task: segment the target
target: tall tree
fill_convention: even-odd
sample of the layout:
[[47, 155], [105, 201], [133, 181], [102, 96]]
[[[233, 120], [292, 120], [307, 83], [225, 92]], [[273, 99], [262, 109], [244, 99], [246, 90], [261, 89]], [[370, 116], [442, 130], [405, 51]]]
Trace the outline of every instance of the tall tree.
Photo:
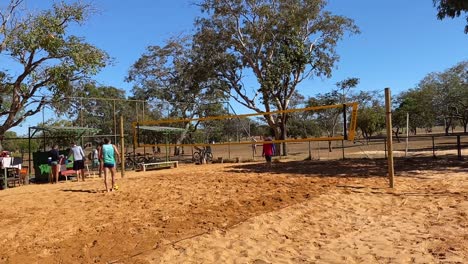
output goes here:
[[[191, 119], [198, 116], [202, 116], [211, 115], [219, 109], [219, 105], [226, 98], [223, 89], [219, 89], [219, 85], [223, 85], [219, 80], [212, 77], [206, 68], [200, 67], [194, 62], [195, 55], [190, 37], [180, 37], [169, 39], [164, 46], [152, 46], [148, 47], [146, 52], [132, 66], [126, 79], [127, 81], [135, 83], [134, 92], [136, 98], [144, 99], [154, 103], [161, 101], [168, 102], [166, 111], [168, 112], [167, 118], [176, 118]], [[189, 131], [197, 128], [190, 122], [179, 123], [186, 131], [186, 133], [182, 133], [176, 143], [181, 143]]]
[[436, 124], [436, 114], [432, 105], [434, 96], [433, 91], [427, 89], [423, 90], [417, 89], [411, 89], [401, 93], [396, 100], [396, 105], [393, 126], [399, 131], [402, 127], [406, 127], [406, 114], [409, 114], [410, 121], [409, 126], [410, 131], [415, 135], [417, 132], [417, 128], [423, 128], [430, 129]]
[[449, 130], [455, 126], [459, 122], [466, 124], [467, 122], [468, 98], [466, 97], [468, 88], [468, 61], [464, 61], [442, 72], [436, 72], [428, 74], [418, 85], [417, 90], [421, 93], [431, 98], [431, 104], [422, 107], [430, 107], [434, 113], [437, 121], [445, 126], [445, 134], [449, 135]]
[[[358, 31], [352, 20], [342, 16], [336, 16], [324, 10], [326, 0], [205, 0], [199, 5], [208, 15], [197, 20], [198, 30], [196, 37], [196, 48], [200, 49], [199, 54], [204, 54], [201, 60], [204, 67], [212, 65], [218, 78], [223, 79], [228, 86], [220, 86], [227, 92], [239, 103], [259, 113], [277, 110], [285, 110], [289, 108], [290, 100], [296, 90], [297, 85], [305, 79], [315, 76], [321, 76], [330, 77], [334, 66], [339, 58], [335, 49], [337, 43], [346, 32], [357, 33]], [[288, 114], [281, 114], [277, 117], [272, 115], [264, 115], [268, 125], [274, 130], [276, 139], [284, 139], [288, 136], [286, 126]], [[243, 83], [244, 77], [251, 74], [254, 76], [258, 83], [258, 87], [252, 91], [248, 91]]]
[[[459, 17], [462, 13], [463, 12], [468, 12], [468, 1], [464, 0], [433, 0], [434, 7], [435, 6], [436, 6], [438, 10], [437, 17], [441, 20], [447, 17], [453, 18], [455, 17]], [[468, 32], [468, 14], [466, 17], [467, 24], [464, 31], [466, 35]]]
[[357, 117], [357, 127], [361, 132], [364, 138], [368, 140], [376, 133], [381, 131], [385, 126], [385, 109], [382, 100], [377, 91], [362, 91], [356, 94], [353, 94], [350, 96], [351, 100], [358, 103], [359, 107]]
[[6, 62], [0, 66], [0, 143], [7, 130], [20, 124], [28, 117], [38, 113], [48, 101], [48, 97], [59, 97], [73, 92], [70, 83], [84, 79], [95, 73], [106, 64], [108, 57], [106, 53], [86, 42], [81, 38], [70, 34], [70, 26], [85, 22], [90, 12], [91, 7], [80, 2], [69, 4], [63, 2], [53, 5], [52, 9], [33, 14], [26, 14], [22, 6], [24, 0], [10, 0], [6, 8], [0, 10], [0, 53]]

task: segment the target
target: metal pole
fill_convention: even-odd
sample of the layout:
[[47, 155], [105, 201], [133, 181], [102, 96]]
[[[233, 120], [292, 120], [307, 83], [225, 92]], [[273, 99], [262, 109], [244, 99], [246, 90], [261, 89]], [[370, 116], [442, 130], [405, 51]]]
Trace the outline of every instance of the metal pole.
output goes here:
[[28, 166], [29, 166], [28, 170], [28, 174], [26, 180], [26, 181], [29, 185], [29, 176], [32, 170], [31, 163], [31, 129], [29, 126], [28, 131], [28, 162]]
[[115, 100], [113, 100], [113, 113], [114, 129], [114, 142], [117, 142], [117, 126], [115, 108]]
[[340, 141], [342, 142], [342, 158], [344, 161], [345, 157], [345, 151], [344, 144], [344, 140]]
[[409, 113], [407, 113], [406, 128], [406, 142], [405, 153], [405, 157], [407, 157], [408, 149], [409, 133]]
[[[43, 150], [45, 153], [46, 149], [46, 134], [44, 129], [43, 131], [43, 142], [44, 140]], [[45, 126], [45, 118], [44, 116], [45, 108], [44, 106], [42, 112], [43, 124], [42, 124], [44, 128]]]
[[121, 178], [124, 178], [125, 174], [125, 157], [124, 152], [125, 154], [124, 143], [124, 131], [123, 120], [123, 116], [121, 113], [120, 118], [120, 142], [121, 162]]
[[318, 154], [318, 160], [320, 160], [320, 141], [318, 141], [318, 148], [317, 146]]
[[387, 140], [388, 139], [384, 138], [384, 156], [386, 160], [387, 158]]
[[390, 188], [394, 188], [394, 166], [393, 159], [392, 138], [392, 123], [391, 102], [391, 97], [390, 88], [385, 88], [385, 94], [386, 116], [387, 126], [386, 130], [387, 134], [388, 156], [388, 168], [389, 186]]

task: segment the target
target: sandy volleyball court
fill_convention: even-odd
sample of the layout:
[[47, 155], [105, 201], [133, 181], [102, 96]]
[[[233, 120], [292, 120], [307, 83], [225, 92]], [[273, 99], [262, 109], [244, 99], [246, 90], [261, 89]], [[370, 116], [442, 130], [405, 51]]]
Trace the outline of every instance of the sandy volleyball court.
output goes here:
[[100, 179], [91, 179], [85, 183], [69, 182], [56, 185], [32, 185], [0, 191], [0, 263], [295, 263], [468, 263], [468, 162], [422, 159], [396, 160], [396, 189], [390, 190], [385, 175], [385, 160], [307, 161], [281, 162], [269, 171], [259, 163], [233, 164], [181, 165], [175, 169], [127, 173], [126, 179], [119, 179], [120, 191], [106, 194]]

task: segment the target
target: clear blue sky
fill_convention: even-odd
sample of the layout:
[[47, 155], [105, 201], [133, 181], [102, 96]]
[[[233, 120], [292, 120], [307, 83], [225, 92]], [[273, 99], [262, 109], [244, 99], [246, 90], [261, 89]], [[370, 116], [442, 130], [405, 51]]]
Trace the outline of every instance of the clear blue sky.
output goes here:
[[[300, 85], [299, 91], [306, 96], [311, 96], [319, 92], [330, 92], [335, 83], [348, 77], [358, 77], [361, 81], [358, 90], [382, 90], [386, 87], [392, 87], [392, 95], [414, 87], [424, 76], [431, 72], [444, 70], [463, 60], [468, 60], [468, 35], [463, 33], [465, 21], [463, 17], [454, 19], [436, 20], [436, 10], [432, 4], [432, 0], [402, 0], [386, 1], [364, 0], [331, 0], [326, 9], [334, 13], [352, 18], [361, 31], [359, 35], [346, 36], [338, 45], [338, 53], [341, 57], [331, 79], [310, 79]], [[184, 33], [191, 33], [193, 29], [193, 20], [201, 14], [191, 0], [136, 0], [130, 1], [96, 0], [92, 2], [99, 12], [93, 15], [87, 24], [73, 30], [73, 34], [84, 37], [87, 41], [106, 51], [114, 60], [114, 65], [108, 67], [95, 77], [100, 84], [113, 86], [130, 91], [133, 85], [123, 81], [132, 64], [140, 57], [148, 45], [162, 45], [168, 38]], [[43, 8], [53, 1], [39, 1], [27, 0], [28, 7], [35, 9]]]

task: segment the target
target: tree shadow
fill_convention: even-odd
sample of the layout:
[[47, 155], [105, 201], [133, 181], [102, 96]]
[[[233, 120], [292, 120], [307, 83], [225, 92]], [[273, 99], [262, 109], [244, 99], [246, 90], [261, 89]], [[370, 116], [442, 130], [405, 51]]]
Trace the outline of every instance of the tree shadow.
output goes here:
[[[282, 174], [295, 174], [308, 177], [357, 177], [361, 178], [374, 177], [387, 177], [388, 173], [387, 168], [387, 159], [347, 159], [343, 160], [316, 160], [294, 161], [289, 161], [277, 163], [273, 163], [271, 168], [267, 168], [265, 164], [260, 163], [252, 164], [242, 164], [231, 167], [230, 172], [235, 173], [259, 173]], [[450, 158], [417, 157], [405, 158], [394, 158], [395, 175], [406, 175], [411, 173], [412, 177], [418, 177], [419, 171], [426, 170], [445, 172], [449, 171], [454, 172], [466, 172], [468, 169], [468, 163], [458, 160], [454, 157]]]
[[61, 191], [65, 192], [69, 192], [86, 193], [102, 193], [105, 191], [96, 190], [92, 190], [90, 189], [86, 190], [78, 189], [80, 190], [74, 189], [65, 189]]

